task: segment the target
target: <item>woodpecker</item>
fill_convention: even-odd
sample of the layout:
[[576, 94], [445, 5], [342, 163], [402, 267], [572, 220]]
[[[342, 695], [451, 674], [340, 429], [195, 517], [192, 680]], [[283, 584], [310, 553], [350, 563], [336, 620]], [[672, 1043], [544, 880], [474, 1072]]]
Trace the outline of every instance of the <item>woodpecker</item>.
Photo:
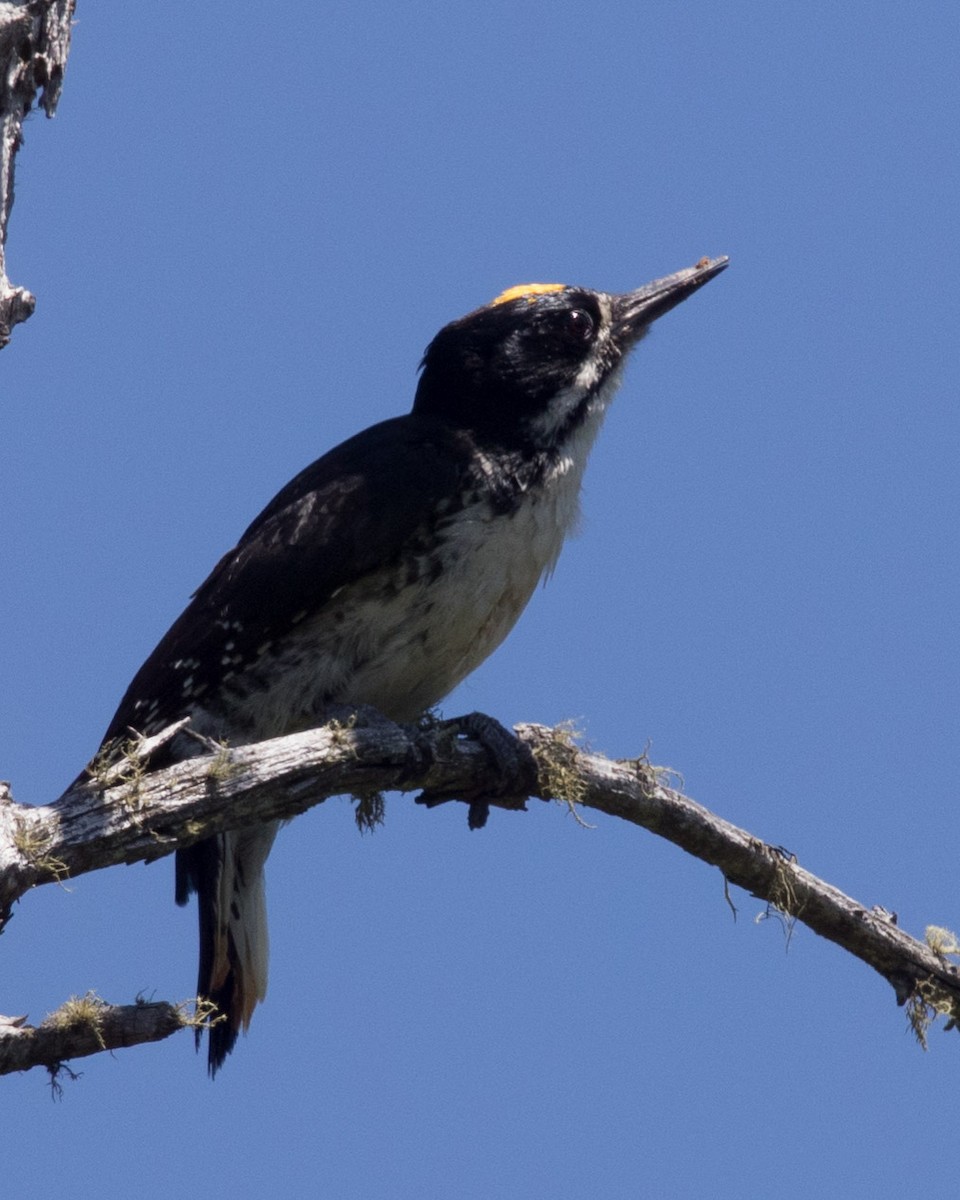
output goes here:
[[[589, 452], [622, 375], [625, 358], [656, 320], [726, 269], [728, 258], [709, 259], [620, 296], [561, 284], [522, 284], [440, 330], [424, 354], [412, 412], [372, 426], [323, 455], [282, 489], [217, 565], [133, 679], [102, 741], [100, 762], [134, 732], [148, 737], [186, 716], [196, 732], [237, 746], [319, 725], [330, 706], [370, 705], [397, 722], [410, 722], [443, 698], [503, 641], [539, 583], [551, 570], [578, 515], [580, 486]], [[268, 947], [263, 868], [279, 825], [269, 822], [206, 839], [176, 854], [176, 901], [198, 897], [200, 943], [198, 993], [214, 1002], [224, 1018], [209, 1030], [208, 1069], [215, 1076], [266, 991]], [[181, 733], [164, 751], [167, 762], [198, 754], [199, 744]]]

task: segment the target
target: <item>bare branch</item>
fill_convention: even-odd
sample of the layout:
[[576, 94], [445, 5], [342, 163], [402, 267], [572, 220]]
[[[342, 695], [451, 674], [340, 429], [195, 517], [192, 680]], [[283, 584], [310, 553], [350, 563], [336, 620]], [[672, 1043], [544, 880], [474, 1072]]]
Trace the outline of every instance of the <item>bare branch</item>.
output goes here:
[[463, 732], [477, 724], [462, 720], [401, 727], [365, 710], [354, 722], [340, 723], [250, 746], [224, 748], [152, 773], [134, 745], [125, 767], [72, 789], [52, 805], [33, 808], [17, 804], [0, 790], [0, 925], [14, 902], [33, 887], [117, 863], [154, 859], [219, 831], [261, 821], [294, 816], [336, 794], [359, 796], [364, 821], [379, 811], [379, 792], [425, 790], [418, 800], [431, 805], [455, 798], [468, 802], [472, 817], [485, 805], [521, 811], [527, 797], [560, 800], [572, 810], [592, 809], [641, 826], [720, 869], [725, 878], [863, 960], [892, 985], [898, 1004], [907, 1004], [919, 1040], [933, 1016], [945, 1014], [951, 1024], [960, 1017], [960, 969], [947, 959], [957, 948], [947, 933], [926, 945], [903, 932], [887, 910], [869, 909], [799, 866], [792, 856], [720, 818], [665, 783], [664, 775], [643, 758], [618, 762], [577, 748], [567, 733], [533, 725], [518, 726], [512, 763]]
[[22, 126], [25, 117], [32, 107], [36, 93], [40, 91], [39, 103], [48, 117], [53, 117], [59, 99], [70, 43], [71, 26], [76, 0], [22, 0], [7, 2], [0, 1], [0, 350], [9, 342], [12, 327], [28, 318], [34, 312], [35, 298], [26, 288], [13, 286], [6, 276], [4, 251], [10, 214], [13, 205], [15, 157], [22, 143]]
[[139, 1002], [133, 1005], [113, 1006], [90, 994], [70, 999], [36, 1027], [25, 1024], [24, 1019], [0, 1017], [0, 1075], [24, 1071], [36, 1066], [48, 1068], [55, 1081], [64, 1061], [124, 1047], [162, 1040], [181, 1029], [196, 1024], [196, 1019], [181, 1006], [162, 1002]]
[[[0, 929], [13, 903], [31, 888], [120, 863], [154, 860], [217, 832], [267, 820], [293, 817], [333, 795], [348, 794], [363, 797], [385, 790], [431, 789], [446, 795], [498, 792], [506, 781], [514, 797], [529, 795], [536, 776], [528, 751], [522, 776], [505, 781], [477, 740], [459, 738], [460, 722], [437, 722], [428, 728], [402, 727], [369, 712], [350, 726], [335, 722], [315, 730], [188, 759], [162, 771], [149, 772], [134, 744], [125, 766], [92, 767], [97, 777], [70, 790], [52, 805], [33, 807], [14, 803], [5, 785], [0, 785]], [[494, 801], [502, 807], [522, 807], [522, 799]], [[167, 731], [149, 744], [164, 740]]]

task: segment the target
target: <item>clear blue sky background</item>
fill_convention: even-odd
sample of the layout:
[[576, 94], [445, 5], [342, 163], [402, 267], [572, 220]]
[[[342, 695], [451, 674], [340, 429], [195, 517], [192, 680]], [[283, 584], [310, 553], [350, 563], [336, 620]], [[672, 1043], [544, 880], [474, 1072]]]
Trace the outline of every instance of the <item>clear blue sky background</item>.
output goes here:
[[[345, 435], [409, 407], [421, 350], [439, 326], [521, 280], [561, 280], [621, 291], [710, 255], [730, 254], [730, 271], [662, 322], [636, 355], [586, 476], [583, 529], [506, 644], [444, 705], [447, 713], [484, 709], [504, 721], [577, 719], [595, 749], [675, 766], [692, 795], [863, 901], [898, 911], [903, 927], [960, 926], [957, 560], [960, 279], [960, 21], [955, 4], [583, 4], [191, 3], [98, 5], [82, 0], [58, 119], [29, 121], [8, 248], [11, 277], [38, 293], [38, 311], [0, 358], [1, 769], [21, 801], [50, 801], [91, 754], [128, 680], [211, 566], [282, 483]], [[801, 927], [791, 941], [741, 892], [734, 923], [717, 872], [652, 836], [611, 819], [586, 832], [556, 805], [494, 817], [472, 835], [459, 806], [429, 813], [393, 796], [385, 829], [359, 837], [347, 801], [329, 801], [284, 831], [268, 866], [273, 966], [268, 1001], [214, 1085], [188, 1037], [76, 1063], [83, 1077], [53, 1106], [42, 1073], [3, 1082], [2, 1192], [14, 1197], [73, 1196], [525, 1199], [947, 1196], [954, 1192], [960, 1038], [935, 1031], [924, 1055], [881, 978]], [[195, 988], [195, 913], [174, 908], [171, 862], [107, 871], [26, 897], [0, 943], [0, 1011], [40, 1018], [72, 993], [183, 999]]]

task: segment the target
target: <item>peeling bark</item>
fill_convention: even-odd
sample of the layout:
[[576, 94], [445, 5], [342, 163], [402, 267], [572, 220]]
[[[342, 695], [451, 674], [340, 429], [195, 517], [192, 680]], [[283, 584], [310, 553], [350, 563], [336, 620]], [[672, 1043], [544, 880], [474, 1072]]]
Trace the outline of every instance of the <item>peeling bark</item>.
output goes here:
[[6, 275], [5, 249], [9, 219], [14, 199], [15, 157], [23, 142], [22, 125], [39, 92], [38, 104], [48, 117], [53, 117], [59, 100], [70, 43], [72, 21], [76, 0], [20, 0], [12, 3], [0, 2], [0, 350], [9, 342], [13, 326], [27, 319], [35, 310], [35, 298], [26, 288], [13, 285]]

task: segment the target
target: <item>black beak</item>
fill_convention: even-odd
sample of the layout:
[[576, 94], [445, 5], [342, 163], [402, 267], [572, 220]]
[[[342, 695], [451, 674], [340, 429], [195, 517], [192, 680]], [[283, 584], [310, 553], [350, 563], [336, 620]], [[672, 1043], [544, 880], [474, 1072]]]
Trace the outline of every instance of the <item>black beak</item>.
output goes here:
[[694, 266], [656, 280], [636, 290], [616, 297], [614, 301], [614, 339], [623, 350], [627, 350], [643, 333], [650, 324], [683, 301], [723, 271], [730, 264], [727, 255], [713, 259], [704, 258]]

